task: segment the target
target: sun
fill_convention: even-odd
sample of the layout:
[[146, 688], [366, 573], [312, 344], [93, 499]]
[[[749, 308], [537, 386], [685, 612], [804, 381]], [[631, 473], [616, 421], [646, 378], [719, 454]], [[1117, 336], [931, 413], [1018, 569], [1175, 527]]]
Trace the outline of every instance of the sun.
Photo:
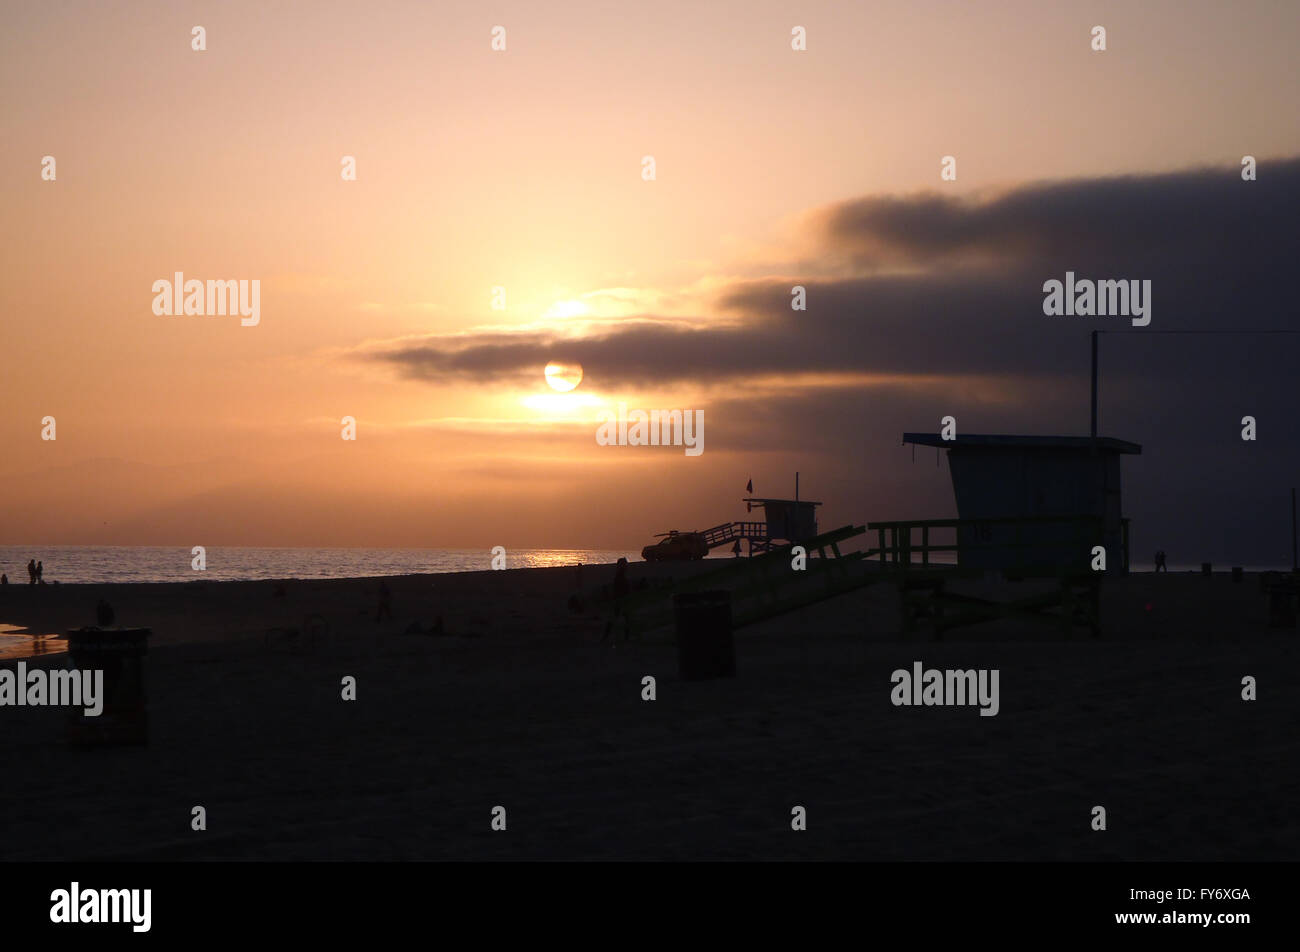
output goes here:
[[549, 362], [546, 366], [544, 372], [548, 384], [555, 390], [562, 393], [574, 390], [581, 382], [583, 378], [583, 369], [581, 365], [576, 363]]
[[543, 318], [561, 319], [585, 316], [589, 313], [587, 306], [580, 300], [570, 299], [556, 302], [544, 313]]

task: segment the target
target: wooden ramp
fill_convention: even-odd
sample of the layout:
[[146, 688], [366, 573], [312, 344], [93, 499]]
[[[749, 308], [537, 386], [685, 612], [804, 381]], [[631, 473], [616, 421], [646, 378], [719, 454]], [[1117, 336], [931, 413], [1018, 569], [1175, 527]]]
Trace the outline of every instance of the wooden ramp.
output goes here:
[[761, 540], [766, 541], [768, 537], [766, 523], [757, 521], [745, 522], [739, 521], [724, 523], [701, 532], [709, 549], [730, 545], [739, 540]]
[[760, 556], [719, 561], [721, 567], [663, 587], [636, 592], [628, 596], [626, 608], [633, 637], [643, 637], [653, 632], [666, 631], [671, 638], [673, 627], [673, 596], [680, 593], [727, 589], [732, 593], [732, 626], [737, 628], [862, 587], [881, 576], [867, 568], [864, 552], [840, 553], [839, 544], [864, 533], [866, 527], [850, 525], [815, 537], [802, 544], [808, 556], [806, 569], [792, 569], [792, 543], [782, 546]]

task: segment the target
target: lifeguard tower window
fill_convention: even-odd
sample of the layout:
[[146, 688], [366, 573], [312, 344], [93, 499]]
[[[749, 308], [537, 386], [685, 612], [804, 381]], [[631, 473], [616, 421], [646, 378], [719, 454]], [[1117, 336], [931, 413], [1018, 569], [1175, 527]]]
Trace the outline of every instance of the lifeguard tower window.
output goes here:
[[1058, 524], [1055, 529], [1047, 519], [1095, 519], [1099, 528], [1090, 541], [1106, 548], [1108, 574], [1124, 574], [1128, 567], [1127, 534], [1121, 507], [1120, 456], [1141, 453], [1141, 445], [1112, 438], [1001, 435], [963, 435], [947, 441], [938, 434], [904, 433], [903, 442], [946, 449], [958, 513], [960, 521], [1008, 519], [1043, 520], [1038, 526], [991, 526], [959, 530], [959, 545], [965, 536], [970, 542], [958, 556], [963, 567], [1021, 571], [1027, 566], [1048, 572], [1087, 566], [1092, 545], [1082, 546], [1089, 539], [1063, 538]]

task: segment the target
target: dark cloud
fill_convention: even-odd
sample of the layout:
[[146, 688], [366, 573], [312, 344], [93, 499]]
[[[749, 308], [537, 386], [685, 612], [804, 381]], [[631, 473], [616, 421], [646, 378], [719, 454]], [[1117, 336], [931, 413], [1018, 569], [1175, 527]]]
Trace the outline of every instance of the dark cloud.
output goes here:
[[392, 364], [405, 376], [416, 379], [441, 380], [451, 377], [487, 382], [516, 379], [535, 381], [548, 360], [575, 361], [583, 366], [586, 379], [604, 386], [633, 381], [677, 381], [704, 377], [719, 365], [724, 375], [761, 362], [760, 348], [745, 347], [747, 356], [733, 354], [730, 361], [719, 356], [738, 346], [738, 335], [731, 328], [702, 328], [687, 323], [631, 318], [625, 325], [577, 339], [542, 332], [502, 333], [498, 335], [469, 335], [407, 343], [370, 355], [370, 359]]
[[[409, 342], [369, 356], [414, 379], [532, 380], [550, 359], [579, 361], [593, 385], [607, 390], [629, 385], [727, 382], [764, 374], [842, 372], [1003, 376], [1043, 383], [1081, 372], [1090, 329], [1141, 335], [1153, 331], [1285, 327], [1296, 321], [1288, 278], [1300, 249], [1293, 215], [1300, 206], [1300, 159], [1261, 163], [1258, 182], [1243, 182], [1235, 168], [1027, 185], [983, 200], [964, 200], [931, 194], [850, 200], [813, 217], [828, 254], [855, 262], [857, 275], [837, 280], [738, 281], [718, 297], [717, 309], [735, 321], [726, 325], [639, 318], [573, 340], [546, 333], [470, 335]], [[1042, 313], [1043, 281], [1063, 278], [1068, 269], [1081, 278], [1151, 280], [1153, 320], [1148, 328], [1133, 328], [1126, 318], [1047, 317]], [[797, 282], [807, 286], [808, 311], [790, 311], [790, 287]]]
[[1130, 275], [1142, 269], [1186, 268], [1189, 263], [1213, 262], [1261, 266], [1282, 262], [1284, 249], [1295, 247], [1293, 220], [1300, 184], [1300, 158], [1262, 164], [1260, 181], [1243, 182], [1237, 167], [1025, 185], [990, 199], [965, 200], [928, 194], [905, 198], [869, 197], [837, 205], [823, 216], [827, 244], [864, 265], [935, 264], [968, 258], [976, 260], [1000, 259], [1011, 269], [1032, 262], [1071, 267], [1105, 267]]

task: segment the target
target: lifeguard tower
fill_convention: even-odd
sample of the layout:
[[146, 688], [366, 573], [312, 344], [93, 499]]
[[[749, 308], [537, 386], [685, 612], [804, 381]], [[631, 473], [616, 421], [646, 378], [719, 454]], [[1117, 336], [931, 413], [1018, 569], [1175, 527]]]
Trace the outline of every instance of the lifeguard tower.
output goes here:
[[746, 497], [741, 500], [746, 503], [747, 511], [752, 513], [755, 508], [760, 509], [765, 517], [762, 521], [750, 520], [723, 523], [700, 532], [710, 549], [733, 544], [739, 540], [747, 540], [751, 556], [767, 553], [775, 548], [795, 544], [806, 544], [818, 536], [816, 508], [823, 503], [799, 499], [798, 478], [796, 474], [794, 499], [784, 499], [761, 497]]
[[[643, 633], [664, 628], [673, 622], [672, 594], [726, 590], [732, 597], [731, 619], [733, 627], [739, 627], [859, 588], [886, 576], [865, 571], [866, 551], [841, 552], [840, 545], [862, 534], [866, 527], [849, 525], [824, 533], [819, 532], [816, 509], [822, 502], [799, 499], [799, 474], [795, 474], [795, 498], [787, 499], [748, 496], [742, 499], [750, 513], [759, 508], [764, 518], [727, 522], [691, 534], [705, 538], [709, 550], [748, 541], [750, 558], [721, 559], [713, 561], [711, 570], [671, 580], [669, 584], [633, 594], [624, 604], [634, 629]], [[795, 545], [803, 547], [806, 563], [801, 571], [792, 571], [792, 552]]]
[[[1128, 572], [1128, 523], [1121, 511], [1120, 458], [1141, 452], [1141, 445], [1113, 438], [1004, 435], [966, 435], [944, 440], [939, 434], [904, 433], [903, 443], [946, 449], [959, 519], [869, 523], [868, 529], [878, 533], [880, 564], [897, 572], [904, 599], [904, 628], [919, 614], [934, 617], [937, 634], [949, 627], [1014, 614], [1052, 618], [1067, 628], [1078, 621], [1098, 631], [1099, 586], [1102, 576]], [[1055, 579], [1059, 590], [1009, 602], [997, 602], [952, 594], [946, 581], [963, 577], [986, 577], [992, 574], [1009, 581]], [[1105, 549], [1105, 571], [1097, 569], [1096, 545]], [[1046, 610], [1057, 608], [1059, 614], [1045, 615]]]

